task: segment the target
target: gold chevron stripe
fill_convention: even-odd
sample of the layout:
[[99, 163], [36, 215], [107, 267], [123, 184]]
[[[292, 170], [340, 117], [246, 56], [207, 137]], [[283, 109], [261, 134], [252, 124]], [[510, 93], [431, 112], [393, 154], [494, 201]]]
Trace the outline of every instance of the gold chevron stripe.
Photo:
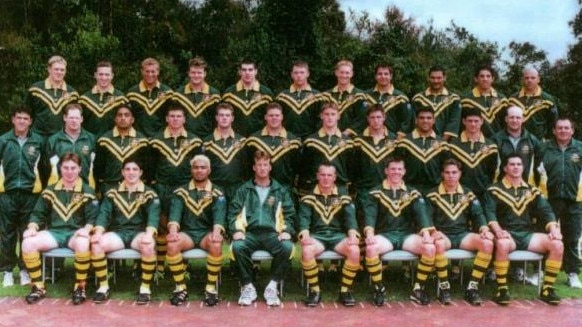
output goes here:
[[229, 103], [235, 107], [241, 110], [245, 116], [249, 116], [256, 108], [262, 105], [265, 105], [272, 101], [272, 97], [268, 95], [262, 94], [256, 94], [259, 95], [254, 97], [248, 103], [244, 100], [232, 93], [227, 93], [223, 95], [222, 101]]
[[487, 145], [486, 151], [482, 149], [472, 154], [465, 151], [460, 147], [452, 143], [448, 143], [449, 151], [461, 161], [469, 167], [472, 168], [476, 168], [486, 158], [492, 155], [498, 155], [497, 147], [495, 144]]
[[373, 145], [366, 142], [362, 139], [358, 138], [355, 142], [355, 145], [361, 149], [374, 163], [378, 163], [383, 160], [395, 151], [397, 147], [397, 143], [396, 140], [392, 140], [392, 144], [389, 143], [379, 146], [378, 149]]
[[150, 99], [137, 92], [131, 92], [126, 95], [129, 100], [138, 103], [142, 107], [143, 107], [147, 114], [150, 116], [154, 114], [164, 105], [165, 101], [171, 99], [173, 92], [169, 90], [163, 92], [164, 94], [163, 96], [159, 96], [154, 99]]
[[152, 199], [157, 198], [154, 192], [149, 190], [142, 193], [133, 193], [132, 197], [135, 197], [135, 200], [129, 203], [124, 199], [123, 195], [119, 193], [117, 189], [113, 189], [107, 192], [106, 196], [112, 200], [116, 207], [127, 219], [131, 219], [137, 212], [143, 204]]
[[149, 143], [147, 139], [144, 138], [140, 139], [133, 139], [128, 146], [121, 147], [112, 140], [107, 138], [101, 138], [97, 141], [99, 145], [105, 148], [121, 162], [135, 153], [142, 148], [148, 147]]
[[319, 216], [324, 222], [327, 225], [329, 225], [335, 216], [343, 207], [343, 205], [351, 203], [349, 196], [341, 196], [337, 204], [332, 206], [327, 206], [323, 204], [317, 200], [316, 196], [312, 195], [307, 195], [302, 198], [301, 201], [306, 203], [312, 206]]
[[[397, 106], [403, 103], [407, 103], [409, 101], [407, 97], [403, 95], [399, 95], [395, 96], [391, 96], [390, 101], [384, 101], [381, 105], [384, 110], [385, 114], [386, 113]], [[375, 104], [379, 103], [377, 99], [372, 96], [372, 94], [366, 94], [365, 100], [371, 104]]]
[[422, 94], [418, 94], [413, 98], [412, 102], [417, 102], [424, 106], [432, 108], [434, 112], [435, 118], [441, 113], [443, 112], [445, 108], [446, 108], [455, 101], [457, 101], [460, 99], [458, 95], [455, 94], [447, 96], [447, 101], [444, 101], [436, 104]]
[[331, 93], [327, 92], [323, 93], [323, 94], [326, 98], [326, 100], [335, 104], [338, 106], [339, 112], [341, 114], [348, 108], [358, 101], [363, 100], [361, 101], [365, 100], [365, 95], [362, 93], [350, 94], [345, 100], [341, 101], [341, 102], [334, 98]]
[[176, 91], [173, 95], [173, 100], [181, 104], [188, 112], [192, 117], [197, 117], [205, 111], [209, 107], [216, 103], [220, 102], [220, 95], [216, 94], [209, 95], [209, 96], [199, 103], [195, 103], [190, 100], [187, 96]]
[[[81, 193], [73, 193], [73, 198], [71, 198], [71, 202], [67, 204], [63, 203], [58, 197], [56, 193], [51, 190], [44, 190], [41, 196], [52, 204], [52, 209], [66, 222], [74, 215], [76, 211], [80, 208], [87, 202], [95, 200], [95, 196], [89, 194]], [[76, 195], [80, 195], [77, 197]]]
[[101, 118], [110, 111], [123, 104], [127, 103], [128, 99], [123, 96], [115, 96], [113, 101], [105, 103], [101, 106], [97, 102], [93, 101], [90, 97], [84, 95], [79, 98], [79, 103], [98, 117]]
[[204, 143], [204, 150], [212, 153], [218, 157], [222, 162], [226, 164], [230, 163], [235, 156], [243, 149], [246, 143], [246, 139], [243, 138], [239, 140], [238, 144], [235, 146], [231, 145], [231, 146], [225, 149], [212, 141], [208, 141]]
[[426, 149], [419, 147], [413, 142], [408, 139], [404, 138], [399, 141], [399, 147], [402, 147], [406, 149], [417, 159], [425, 163], [426, 163], [433, 159], [434, 157], [447, 150], [448, 147], [446, 142], [438, 141], [436, 146], [432, 146]]
[[343, 140], [344, 144], [343, 146], [335, 145], [331, 146], [326, 143], [319, 140], [310, 138], [305, 141], [304, 146], [307, 147], [311, 147], [317, 149], [319, 153], [324, 155], [328, 161], [331, 161], [344, 152], [354, 147], [354, 142], [351, 140]]
[[485, 121], [492, 123], [495, 119], [500, 111], [504, 109], [508, 105], [508, 101], [504, 98], [500, 99], [496, 104], [488, 108], [482, 105], [473, 99], [469, 98], [465, 98], [461, 100], [461, 106], [464, 108], [474, 108], [479, 109]]
[[536, 196], [541, 194], [539, 190], [535, 188], [530, 189], [531, 193], [528, 195], [517, 198], [503, 189], [497, 186], [493, 186], [489, 189], [496, 198], [505, 203], [516, 215], [521, 216], [527, 208], [528, 204], [535, 200]]
[[73, 92], [67, 93], [67, 97], [61, 97], [55, 101], [55, 99], [43, 89], [38, 87], [32, 87], [28, 90], [31, 94], [41, 100], [49, 109], [53, 114], [58, 115], [61, 111], [68, 103], [76, 101], [78, 97], [78, 92]]
[[454, 221], [458, 219], [461, 213], [471, 204], [475, 197], [473, 193], [468, 193], [464, 195], [464, 199], [456, 203], [451, 203], [447, 201], [437, 192], [432, 192], [427, 195], [428, 199], [445, 213], [448, 218]]
[[170, 163], [175, 166], [179, 166], [190, 153], [194, 150], [198, 148], [202, 145], [202, 140], [195, 138], [193, 139], [188, 139], [189, 144], [185, 147], [181, 147], [177, 148], [179, 152], [175, 153], [173, 148], [167, 145], [161, 140], [156, 139], [152, 139], [150, 142], [151, 147], [160, 151], [166, 160]]
[[296, 139], [290, 139], [292, 140], [287, 139], [288, 143], [284, 146], [281, 145], [274, 148], [272, 148], [264, 142], [258, 137], [249, 137], [246, 142], [246, 146], [254, 146], [259, 149], [269, 154], [271, 158], [272, 164], [278, 160], [286, 154], [292, 151], [301, 147], [301, 142]]
[[407, 194], [409, 196], [402, 196], [397, 199], [391, 199], [390, 197], [380, 190], [376, 190], [369, 193], [374, 197], [387, 209], [393, 217], [397, 218], [401, 216], [403, 210], [405, 210], [408, 206], [412, 204], [414, 200], [415, 200], [421, 196], [419, 192], [415, 190]]
[[523, 112], [524, 121], [527, 121], [532, 116], [539, 111], [547, 109], [550, 109], [553, 105], [554, 107], [554, 103], [548, 100], [544, 100], [537, 102], [532, 105], [528, 107], [527, 107], [517, 99], [515, 98], [510, 98], [509, 101], [510, 104], [515, 105], [521, 108], [522, 108]]
[[276, 98], [277, 101], [281, 102], [287, 106], [297, 114], [300, 115], [313, 104], [317, 102], [324, 101], [327, 99], [324, 95], [320, 93], [311, 95], [297, 101], [295, 98], [288, 94], [280, 93]]
[[189, 192], [183, 188], [178, 188], [174, 193], [182, 198], [186, 206], [194, 215], [198, 216], [202, 215], [204, 211], [209, 205], [213, 203], [213, 197], [208, 198], [204, 197], [197, 201], [189, 196]]

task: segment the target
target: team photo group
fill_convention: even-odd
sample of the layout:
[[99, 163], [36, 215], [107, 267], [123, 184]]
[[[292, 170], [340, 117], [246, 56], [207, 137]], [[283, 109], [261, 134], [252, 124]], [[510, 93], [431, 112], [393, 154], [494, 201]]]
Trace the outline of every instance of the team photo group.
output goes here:
[[[437, 285], [436, 297], [441, 304], [452, 303], [451, 277], [462, 272], [461, 262], [447, 258], [447, 250], [461, 249], [471, 253], [472, 268], [462, 296], [470, 305], [481, 306], [480, 281], [487, 275], [496, 280], [496, 290], [491, 300], [501, 305], [510, 304], [509, 279], [513, 273], [529, 278], [523, 270], [509, 263], [512, 251], [528, 251], [543, 255], [541, 274], [531, 282], [539, 284], [539, 299], [554, 306], [561, 302], [554, 285], [561, 270], [565, 273], [568, 287], [580, 289], [580, 243], [582, 228], [582, 143], [574, 138], [574, 120], [560, 115], [556, 100], [542, 89], [536, 68], [524, 68], [521, 89], [506, 97], [493, 87], [497, 73], [488, 65], [474, 68], [473, 82], [462, 95], [447, 90], [445, 67], [427, 67], [427, 87], [410, 98], [391, 83], [396, 73], [388, 62], [376, 65], [373, 88], [364, 91], [351, 84], [355, 68], [349, 60], [340, 60], [333, 69], [338, 84], [321, 92], [309, 85], [309, 64], [301, 61], [290, 63], [290, 87], [277, 93], [259, 82], [257, 62], [244, 58], [238, 68], [239, 81], [222, 92], [206, 83], [207, 63], [200, 56], [190, 60], [185, 83], [174, 89], [159, 80], [160, 63], [151, 57], [141, 61], [141, 82], [124, 92], [113, 87], [114, 71], [111, 62], [98, 62], [94, 71], [95, 85], [83, 94], [66, 83], [67, 61], [55, 55], [48, 60], [46, 79], [30, 85], [24, 104], [14, 107], [9, 118], [13, 128], [0, 136], [0, 270], [5, 288], [18, 283], [31, 286], [24, 300], [31, 305], [46, 297], [42, 253], [64, 247], [74, 251], [72, 304], [85, 303], [88, 274], [95, 275], [96, 290], [90, 300], [101, 304], [110, 298], [108, 254], [127, 248], [140, 252], [135, 268], [141, 276], [136, 304], [148, 304], [152, 299], [151, 284], [157, 274], [169, 273], [176, 287], [168, 291], [171, 305], [179, 306], [188, 303], [187, 264], [182, 252], [197, 248], [205, 252], [206, 272], [203, 303], [210, 306], [218, 305], [221, 268], [228, 263], [240, 282], [239, 306], [250, 306], [261, 292], [267, 306], [280, 306], [281, 286], [296, 256], [299, 260], [308, 292], [303, 304], [313, 308], [321, 303], [320, 275], [323, 269], [338, 271], [338, 301], [347, 307], [357, 305], [352, 286], [358, 274], [370, 275], [373, 305], [385, 305], [388, 279], [383, 278], [384, 255], [399, 250], [415, 256], [409, 299], [424, 306], [431, 302], [431, 292], [425, 285], [434, 273]], [[257, 291], [253, 252], [268, 251], [272, 264], [265, 290]], [[323, 264], [319, 255], [333, 251], [342, 259]]]

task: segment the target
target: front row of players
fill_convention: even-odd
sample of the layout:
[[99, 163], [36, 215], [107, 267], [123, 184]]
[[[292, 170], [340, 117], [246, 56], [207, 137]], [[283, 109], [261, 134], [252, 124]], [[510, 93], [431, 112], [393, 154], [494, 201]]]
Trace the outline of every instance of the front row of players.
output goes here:
[[[472, 191], [460, 185], [461, 164], [453, 159], [447, 159], [441, 169], [442, 183], [423, 197], [420, 192], [404, 183], [405, 168], [403, 160], [394, 157], [388, 160], [382, 184], [361, 197], [364, 218], [365, 264], [374, 285], [373, 304], [384, 305], [386, 288], [383, 282], [381, 256], [389, 251], [401, 249], [420, 255], [410, 299], [425, 306], [431, 301], [423, 285], [434, 270], [438, 279], [438, 300], [444, 304], [451, 303], [450, 285], [448, 280], [446, 250], [454, 248], [476, 251], [471, 277], [465, 292], [465, 300], [474, 305], [482, 304], [477, 286], [492, 260], [497, 280], [497, 292], [493, 300], [503, 306], [510, 302], [507, 280], [509, 265], [508, 253], [515, 250], [528, 250], [546, 255], [543, 284], [540, 299], [550, 304], [558, 304], [561, 300], [555, 293], [553, 285], [560, 270], [563, 250], [560, 231], [551, 208], [539, 190], [522, 181], [523, 161], [518, 155], [510, 155], [502, 165], [506, 177], [488, 189], [482, 205]], [[317, 183], [311, 191], [300, 199], [296, 215], [290, 191], [270, 177], [271, 166], [269, 154], [258, 150], [254, 156], [254, 177], [238, 189], [228, 208], [222, 191], [209, 180], [211, 161], [204, 155], [196, 155], [191, 162], [192, 181], [174, 191], [169, 215], [166, 259], [176, 285], [171, 297], [172, 305], [183, 305], [188, 298], [182, 252], [197, 246], [207, 251], [207, 283], [205, 289], [205, 304], [211, 306], [219, 302], [216, 283], [221, 268], [223, 236], [227, 225], [232, 237], [231, 265], [237, 270], [241, 286], [240, 305], [249, 305], [258, 298], [253, 282], [252, 252], [261, 249], [270, 252], [273, 257], [270, 280], [263, 293], [268, 306], [280, 305], [278, 287], [289, 268], [294, 249], [293, 238], [297, 234], [302, 249], [301, 264], [309, 289], [306, 306], [317, 306], [321, 300], [316, 257], [325, 250], [334, 250], [346, 258], [342, 271], [340, 301], [348, 307], [356, 304], [351, 288], [360, 266], [360, 238], [355, 207], [346, 189], [336, 184], [336, 168], [330, 164], [321, 164], [317, 171]], [[160, 202], [155, 192], [141, 181], [142, 170], [137, 160], [127, 159], [122, 166], [122, 183], [106, 192], [100, 207], [92, 189], [80, 179], [81, 164], [78, 155], [67, 153], [60, 158], [61, 179], [44, 190], [33, 211], [22, 245], [23, 259], [32, 279], [32, 289], [25, 299], [30, 304], [45, 297], [46, 289], [42, 281], [40, 252], [66, 246], [74, 251], [75, 282], [72, 303], [84, 303], [87, 274], [92, 264], [99, 286], [93, 299], [97, 304], [107, 300], [109, 295], [106, 253], [129, 247], [141, 253], [141, 283], [136, 303], [145, 304], [151, 300], [150, 286], [156, 266], [155, 241], [160, 213]], [[542, 226], [547, 233], [536, 232], [536, 226]]]

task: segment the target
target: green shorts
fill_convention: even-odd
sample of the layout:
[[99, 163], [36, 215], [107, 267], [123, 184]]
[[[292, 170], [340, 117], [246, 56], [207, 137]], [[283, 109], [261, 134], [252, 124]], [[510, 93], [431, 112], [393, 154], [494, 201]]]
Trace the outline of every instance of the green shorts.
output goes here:
[[327, 250], [334, 250], [337, 245], [342, 241], [348, 237], [345, 233], [339, 233], [335, 232], [337, 233], [323, 233], [311, 234], [311, 237], [322, 243], [326, 251]]
[[530, 242], [533, 236], [533, 232], [528, 231], [520, 232], [516, 232], [510, 231], [511, 236], [515, 242], [516, 244], [516, 250], [527, 250]]
[[211, 230], [182, 230], [180, 231], [184, 233], [190, 237], [194, 243], [196, 247], [198, 247], [200, 243], [205, 236], [211, 232]]
[[464, 232], [454, 233], [449, 233], [445, 234], [450, 241], [451, 243], [451, 248], [454, 249], [458, 249], [460, 246], [460, 244], [465, 237], [470, 233], [465, 231]]
[[67, 248], [68, 246], [69, 241], [72, 237], [74, 235], [75, 231], [63, 230], [56, 230], [52, 229], [54, 230], [47, 230], [50, 234], [55, 240], [58, 245], [59, 248]]
[[141, 232], [139, 231], [122, 230], [120, 231], [112, 231], [123, 241], [124, 245], [126, 248], [130, 248], [131, 244], [131, 243], [136, 236]]
[[406, 232], [394, 231], [392, 232], [381, 233], [377, 234], [377, 235], [381, 236], [387, 239], [393, 246], [394, 250], [401, 250], [404, 242], [411, 234], [410, 232]]

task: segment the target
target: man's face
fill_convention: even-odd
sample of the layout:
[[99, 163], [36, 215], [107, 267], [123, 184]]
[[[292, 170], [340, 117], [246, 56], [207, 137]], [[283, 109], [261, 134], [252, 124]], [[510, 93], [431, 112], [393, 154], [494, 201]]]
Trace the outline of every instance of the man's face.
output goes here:
[[54, 83], [59, 84], [63, 82], [66, 74], [66, 67], [63, 63], [55, 62], [48, 69], [49, 79]]
[[111, 67], [98, 67], [95, 73], [94, 72], [94, 77], [99, 88], [102, 89], [106, 89], [110, 87], [112, 80], [114, 76]]
[[322, 121], [322, 126], [326, 128], [336, 128], [338, 124], [338, 122], [340, 118], [339, 111], [334, 108], [325, 108], [320, 115], [320, 117]]
[[430, 73], [429, 78], [429, 85], [431, 90], [436, 92], [440, 92], [444, 87], [445, 81], [446, 83], [446, 78], [443, 71], [434, 71]]
[[389, 183], [393, 185], [397, 185], [401, 184], [406, 171], [404, 166], [404, 162], [402, 161], [393, 161], [386, 167], [384, 172]]
[[233, 114], [230, 110], [226, 109], [219, 109], [217, 112], [216, 116], [217, 126], [220, 128], [229, 128], [231, 127], [234, 120], [234, 118]]
[[258, 72], [254, 64], [241, 64], [241, 66], [239, 70], [239, 74], [244, 84], [248, 84], [249, 85], [255, 82], [256, 80], [256, 76]]
[[139, 182], [142, 174], [142, 170], [140, 168], [136, 163], [132, 162], [128, 162], [122, 169], [122, 175], [124, 179], [124, 180], [127, 184], [134, 185]]
[[259, 159], [254, 162], [253, 169], [256, 178], [263, 179], [269, 178], [269, 175], [271, 171], [271, 164], [269, 160], [265, 159]]
[[174, 129], [180, 129], [184, 127], [185, 123], [185, 116], [183, 111], [181, 110], [169, 110], [166, 116], [166, 124], [167, 122], [169, 128]]
[[193, 85], [199, 85], [205, 82], [206, 72], [205, 68], [199, 67], [194, 66], [189, 68], [188, 74], [189, 78], [189, 82]]
[[159, 74], [159, 69], [158, 65], [153, 64], [149, 64], [142, 68], [142, 78], [147, 85], [154, 85], [158, 82]]
[[333, 187], [336, 179], [336, 172], [334, 167], [330, 166], [321, 166], [318, 170], [316, 176], [317, 182], [318, 180], [318, 185], [323, 188], [328, 188]]
[[378, 130], [383, 129], [385, 120], [385, 116], [383, 112], [379, 111], [374, 111], [367, 115], [367, 123], [371, 130]]
[[211, 171], [210, 167], [209, 166], [206, 162], [198, 160], [198, 161], [193, 162], [193, 164], [191, 168], [191, 173], [194, 180], [194, 181], [199, 183], [204, 182], [209, 178]]
[[308, 69], [306, 67], [298, 66], [293, 66], [291, 74], [291, 77], [293, 81], [294, 85], [302, 87], [306, 85], [307, 85], [308, 81], [309, 73]]
[[532, 71], [528, 70], [523, 73], [522, 81], [523, 79], [523, 84], [526, 90], [533, 91], [538, 87], [540, 81], [539, 76], [539, 75], [536, 71]]
[[521, 159], [522, 158], [514, 157], [509, 159], [508, 160], [508, 161], [503, 169], [506, 175], [512, 178], [521, 178], [523, 171], [523, 163]]
[[461, 177], [461, 172], [457, 166], [455, 165], [450, 164], [445, 167], [441, 173], [441, 177], [442, 177], [444, 183], [448, 185], [458, 185], [459, 181]]
[[483, 124], [483, 119], [479, 116], [468, 116], [464, 118], [463, 118], [462, 122], [465, 129], [468, 133], [473, 134], [479, 133]]
[[433, 129], [434, 123], [434, 114], [425, 111], [419, 113], [416, 118], [416, 125], [419, 131], [426, 134], [426, 133], [430, 133]]
[[351, 83], [351, 79], [353, 76], [353, 70], [350, 66], [346, 65], [343, 65], [338, 67], [335, 71], [335, 75], [337, 79], [338, 83], [338, 85], [348, 85]]
[[12, 122], [14, 129], [17, 134], [23, 134], [27, 133], [32, 123], [32, 119], [31, 116], [26, 113], [16, 113], [12, 118]]
[[276, 108], [272, 108], [267, 111], [265, 115], [265, 120], [268, 127], [275, 129], [279, 128], [282, 126], [283, 116], [282, 111]]
[[553, 129], [553, 135], [554, 135], [557, 142], [565, 144], [570, 142], [572, 140], [574, 133], [574, 128], [571, 123], [570, 120], [558, 120], [555, 125]]
[[76, 181], [79, 176], [81, 169], [81, 167], [75, 162], [71, 160], [68, 160], [61, 163], [60, 168], [61, 177], [65, 183], [70, 184]]
[[378, 86], [382, 87], [386, 87], [390, 85], [391, 84], [392, 76], [389, 69], [387, 68], [378, 68], [375, 75], [375, 79]]
[[523, 124], [523, 115], [521, 111], [515, 110], [508, 110], [505, 120], [507, 126], [509, 131], [515, 131], [520, 130]]
[[134, 122], [134, 118], [131, 111], [127, 108], [119, 108], [114, 118], [115, 124], [118, 128], [123, 130], [131, 128]]
[[81, 125], [83, 121], [83, 118], [80, 110], [76, 109], [70, 109], [66, 115], [63, 115], [64, 125], [65, 125], [65, 129], [69, 131], [78, 131], [81, 129]]
[[475, 82], [480, 90], [487, 91], [491, 89], [494, 78], [490, 71], [485, 69], [479, 72], [478, 76], [474, 78]]

